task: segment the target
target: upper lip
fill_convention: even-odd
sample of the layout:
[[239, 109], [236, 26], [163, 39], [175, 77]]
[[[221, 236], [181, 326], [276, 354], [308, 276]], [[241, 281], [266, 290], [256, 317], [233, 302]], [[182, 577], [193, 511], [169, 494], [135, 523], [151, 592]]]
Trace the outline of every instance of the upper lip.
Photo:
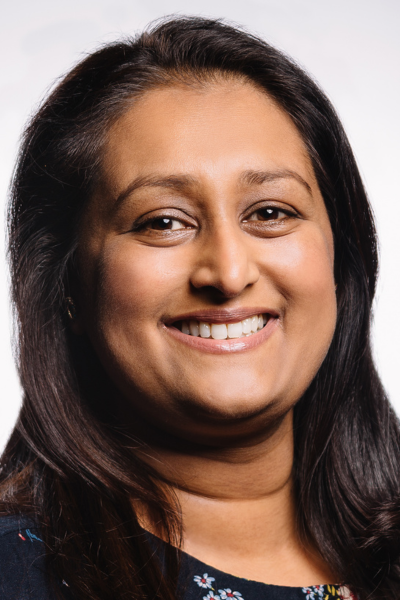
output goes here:
[[178, 321], [187, 321], [194, 320], [211, 323], [235, 323], [258, 314], [268, 314], [274, 317], [279, 317], [279, 313], [274, 309], [263, 307], [251, 307], [247, 308], [225, 309], [203, 309], [178, 315], [167, 319], [163, 322], [168, 326]]

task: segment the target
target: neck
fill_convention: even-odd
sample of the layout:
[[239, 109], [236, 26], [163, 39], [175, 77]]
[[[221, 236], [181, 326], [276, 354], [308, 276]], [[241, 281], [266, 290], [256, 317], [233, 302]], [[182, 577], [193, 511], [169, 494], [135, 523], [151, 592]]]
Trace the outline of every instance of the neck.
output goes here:
[[[182, 511], [183, 533], [183, 550], [207, 564], [231, 574], [271, 584], [301, 586], [334, 581], [334, 577], [312, 548], [305, 549], [298, 537], [296, 529], [296, 515], [292, 481], [293, 459], [293, 414], [289, 412], [266, 438], [252, 445], [215, 448], [202, 448], [197, 445], [189, 450], [185, 443], [185, 452], [170, 444], [166, 447], [154, 446], [141, 453], [142, 458], [156, 470], [176, 495]], [[137, 507], [143, 526], [158, 536], [163, 537], [143, 510]]]
[[186, 442], [183, 447], [171, 444], [167, 446], [155, 445], [140, 452], [142, 459], [151, 465], [176, 492], [179, 498], [190, 497], [212, 501], [255, 501], [272, 497], [281, 492], [290, 493], [293, 461], [293, 439], [292, 412], [288, 412], [265, 439], [259, 439], [252, 445], [247, 444], [218, 447], [202, 446], [198, 444], [190, 447]]

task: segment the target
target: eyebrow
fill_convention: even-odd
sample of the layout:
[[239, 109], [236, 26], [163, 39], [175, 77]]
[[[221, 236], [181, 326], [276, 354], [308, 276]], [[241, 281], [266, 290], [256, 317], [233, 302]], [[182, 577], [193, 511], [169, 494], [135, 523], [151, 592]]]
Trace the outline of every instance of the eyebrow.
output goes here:
[[[145, 187], [157, 187], [173, 189], [179, 191], [183, 191], [189, 188], [198, 187], [200, 182], [195, 178], [187, 175], [178, 175], [160, 176], [156, 174], [151, 175], [141, 176], [134, 179], [117, 197], [115, 201], [115, 207], [119, 206], [128, 197], [136, 190]], [[280, 169], [275, 171], [253, 170], [247, 170], [242, 173], [239, 178], [239, 183], [250, 186], [255, 185], [261, 185], [267, 182], [272, 182], [281, 179], [293, 179], [302, 185], [312, 197], [312, 191], [310, 186], [303, 177], [296, 172], [288, 169]]]
[[272, 182], [281, 179], [294, 179], [304, 187], [312, 197], [312, 192], [311, 187], [303, 177], [296, 172], [288, 169], [280, 169], [275, 171], [266, 171], [250, 170], [243, 172], [239, 180], [248, 185], [254, 185], [256, 184], [260, 185], [266, 182]]

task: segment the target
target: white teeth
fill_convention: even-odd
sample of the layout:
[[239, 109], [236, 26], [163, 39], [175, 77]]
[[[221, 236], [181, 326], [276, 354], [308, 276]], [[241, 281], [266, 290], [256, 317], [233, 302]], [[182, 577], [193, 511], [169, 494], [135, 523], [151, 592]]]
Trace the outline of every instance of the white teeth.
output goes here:
[[212, 324], [211, 327], [211, 337], [214, 339], [218, 339], [220, 340], [227, 339], [227, 325], [225, 324]]
[[242, 326], [243, 334], [246, 334], [251, 333], [251, 323], [252, 319], [251, 318], [247, 318], [243, 320], [242, 321]]
[[236, 339], [252, 335], [264, 327], [268, 320], [266, 314], [259, 314], [245, 319], [240, 322], [227, 324], [221, 323], [214, 323], [200, 322], [195, 320], [185, 321], [181, 321], [181, 329], [182, 333], [196, 337], [209, 338], [220, 340], [229, 339]]
[[228, 338], [233, 339], [242, 337], [242, 332], [243, 334], [242, 327], [242, 323], [240, 322], [238, 323], [232, 323], [228, 324], [227, 329]]
[[190, 335], [195, 336], [199, 336], [200, 332], [199, 331], [199, 325], [198, 321], [194, 321], [192, 320], [189, 325], [190, 329]]
[[199, 326], [200, 336], [203, 338], [209, 338], [211, 335], [211, 329], [210, 324], [204, 322], [200, 322]]

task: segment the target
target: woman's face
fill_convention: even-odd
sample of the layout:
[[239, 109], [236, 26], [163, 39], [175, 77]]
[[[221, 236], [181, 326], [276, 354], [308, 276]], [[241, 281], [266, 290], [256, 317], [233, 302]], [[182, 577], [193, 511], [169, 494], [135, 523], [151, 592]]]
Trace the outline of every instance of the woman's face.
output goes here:
[[84, 215], [80, 235], [80, 314], [74, 327], [76, 332], [86, 331], [105, 368], [124, 402], [139, 418], [181, 438], [217, 444], [232, 437], [253, 434], [289, 411], [310, 384], [327, 352], [336, 324], [336, 302], [333, 272], [334, 250], [330, 223], [304, 143], [290, 118], [266, 95], [249, 84], [236, 81], [223, 81], [202, 87], [172, 86], [147, 92], [110, 130], [103, 165], [103, 178]]

